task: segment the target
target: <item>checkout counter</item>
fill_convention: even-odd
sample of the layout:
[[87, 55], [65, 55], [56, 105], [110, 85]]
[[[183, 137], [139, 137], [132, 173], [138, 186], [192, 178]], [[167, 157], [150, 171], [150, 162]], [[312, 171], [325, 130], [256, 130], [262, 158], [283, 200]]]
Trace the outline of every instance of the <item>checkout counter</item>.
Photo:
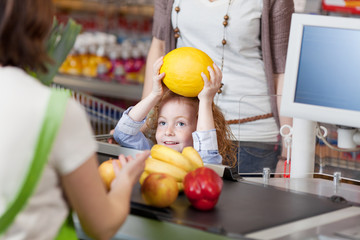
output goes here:
[[[213, 210], [205, 212], [193, 209], [183, 193], [178, 198], [169, 208], [156, 208], [146, 205], [141, 197], [140, 184], [134, 186], [131, 202], [131, 213], [124, 224], [119, 230], [113, 239], [155, 240], [164, 239], [204, 239], [208, 240], [217, 239], [360, 239], [360, 186], [356, 185], [317, 178], [269, 178], [265, 176], [261, 177], [241, 177], [228, 168], [223, 167], [216, 170], [223, 176], [224, 184], [222, 192], [218, 202]], [[98, 154], [100, 161], [104, 161], [111, 157], [116, 157], [121, 153], [134, 156], [138, 151], [98, 141], [99, 147]], [[75, 215], [75, 223], [79, 239], [89, 239], [82, 230], [78, 220]]]
[[[131, 214], [113, 239], [156, 240], [165, 239], [178, 240], [246, 239], [279, 239], [339, 240], [360, 239], [360, 160], [345, 161], [354, 165], [346, 170], [354, 170], [355, 176], [353, 183], [341, 181], [340, 172], [345, 173], [341, 159], [336, 163], [336, 167], [324, 175], [323, 159], [320, 159], [320, 171], [315, 171], [316, 136], [325, 143], [327, 129], [316, 124], [320, 122], [341, 126], [338, 132], [338, 148], [359, 151], [356, 147], [360, 145], [360, 122], [359, 67], [358, 63], [360, 34], [360, 19], [309, 15], [303, 14], [293, 14], [291, 26], [280, 114], [293, 118], [293, 127], [288, 127], [288, 133], [279, 131], [291, 147], [291, 165], [290, 178], [271, 178], [265, 171], [258, 177], [241, 177], [225, 166], [216, 170], [224, 181], [222, 193], [217, 204], [213, 210], [204, 212], [192, 208], [184, 194], [180, 194], [177, 199], [170, 207], [159, 209], [146, 205], [141, 197], [140, 184], [134, 187], [131, 200]], [[98, 155], [101, 162], [111, 157], [116, 157], [121, 153], [128, 155], [135, 155], [137, 151], [109, 144], [100, 141]], [[279, 96], [250, 96], [241, 96], [238, 112], [241, 120], [242, 104], [255, 105], [254, 109], [263, 113], [268, 113], [267, 106], [263, 109], [255, 103], [275, 101], [258, 101], [260, 97], [281, 97]], [[82, 230], [75, 215], [75, 221], [79, 237], [83, 239], [89, 239]]]

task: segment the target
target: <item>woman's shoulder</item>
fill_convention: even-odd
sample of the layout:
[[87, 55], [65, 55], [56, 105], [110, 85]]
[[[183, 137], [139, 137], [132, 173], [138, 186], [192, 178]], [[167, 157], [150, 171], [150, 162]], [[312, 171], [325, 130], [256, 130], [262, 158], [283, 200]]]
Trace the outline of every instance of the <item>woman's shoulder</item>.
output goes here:
[[0, 67], [0, 75], [1, 83], [1, 88], [5, 91], [11, 91], [18, 96], [27, 101], [31, 102], [39, 100], [39, 101], [43, 101], [43, 98], [47, 98], [50, 93], [50, 88], [44, 85], [38, 80], [26, 72], [22, 69], [17, 67], [8, 66], [6, 67]]
[[293, 8], [294, 6], [294, 2], [289, 0], [263, 0], [264, 6], [264, 10], [269, 11], [275, 12], [281, 10], [283, 10], [285, 8]]
[[51, 157], [52, 161], [55, 161], [56, 168], [57, 168], [61, 175], [67, 174], [76, 169], [93, 154], [97, 151], [97, 145], [93, 135], [94, 133], [85, 110], [84, 111], [83, 106], [78, 103], [74, 99], [70, 98], [67, 104], [63, 120], [57, 135]]

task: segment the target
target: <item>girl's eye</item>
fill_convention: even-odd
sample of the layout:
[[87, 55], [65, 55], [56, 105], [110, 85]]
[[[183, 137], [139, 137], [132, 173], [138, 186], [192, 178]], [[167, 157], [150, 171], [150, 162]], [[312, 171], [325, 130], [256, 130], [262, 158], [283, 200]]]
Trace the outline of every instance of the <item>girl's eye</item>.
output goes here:
[[181, 127], [185, 126], [185, 123], [181, 122], [180, 121], [177, 125]]
[[165, 124], [165, 122], [163, 121], [161, 121], [157, 124], [160, 126], [164, 126]]

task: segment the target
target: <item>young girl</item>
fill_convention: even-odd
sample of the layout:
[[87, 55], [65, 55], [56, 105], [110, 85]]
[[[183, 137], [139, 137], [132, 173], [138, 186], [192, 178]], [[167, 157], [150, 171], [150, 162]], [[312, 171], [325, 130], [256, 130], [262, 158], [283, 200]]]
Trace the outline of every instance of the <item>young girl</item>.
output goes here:
[[[122, 146], [141, 150], [148, 149], [155, 143], [167, 146], [180, 152], [187, 146], [193, 146], [199, 153], [205, 163], [234, 165], [235, 155], [231, 140], [232, 136], [223, 116], [219, 109], [214, 105], [213, 100], [214, 96], [220, 87], [222, 76], [221, 70], [214, 64], [213, 69], [209, 66], [210, 80], [208, 80], [205, 74], [201, 72], [204, 83], [204, 87], [197, 97], [191, 98], [181, 96], [174, 93], [167, 89], [161, 82], [166, 73], [159, 74], [159, 70], [164, 61], [162, 57], [155, 62], [153, 67], [154, 71], [152, 92], [145, 98], [133, 107], [126, 110], [117, 125], [114, 131], [114, 139]], [[147, 128], [145, 131], [149, 139], [140, 131], [145, 123]], [[145, 120], [150, 111], [151, 112], [148, 118]]]

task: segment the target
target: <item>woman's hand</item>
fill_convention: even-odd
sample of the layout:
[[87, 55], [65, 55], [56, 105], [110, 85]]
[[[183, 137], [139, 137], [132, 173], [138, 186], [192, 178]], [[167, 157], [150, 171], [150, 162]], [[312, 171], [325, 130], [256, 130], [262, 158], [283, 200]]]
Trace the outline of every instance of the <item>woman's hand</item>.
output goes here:
[[145, 164], [145, 160], [149, 157], [150, 153], [151, 152], [147, 150], [139, 154], [137, 154], [135, 159], [131, 156], [130, 155], [126, 157], [123, 154], [119, 155], [119, 160], [121, 165], [121, 169], [113, 160], [113, 165], [116, 177], [111, 184], [111, 188], [112, 188], [119, 184], [119, 185], [123, 185], [124, 183], [128, 183], [132, 186], [138, 181], [140, 176], [144, 170]]
[[222, 73], [219, 67], [214, 63], [212, 68], [208, 65], [208, 69], [210, 76], [210, 80], [208, 80], [206, 76], [202, 71], [201, 75], [204, 81], [204, 87], [198, 96], [199, 100], [209, 100], [213, 101], [213, 98], [220, 88], [222, 79]]
[[163, 93], [162, 80], [164, 78], [165, 74], [164, 72], [160, 74], [159, 73], [161, 67], [163, 63], [163, 57], [160, 57], [160, 58], [156, 60], [153, 66], [153, 78], [152, 91], [151, 93], [155, 96], [162, 96]]

